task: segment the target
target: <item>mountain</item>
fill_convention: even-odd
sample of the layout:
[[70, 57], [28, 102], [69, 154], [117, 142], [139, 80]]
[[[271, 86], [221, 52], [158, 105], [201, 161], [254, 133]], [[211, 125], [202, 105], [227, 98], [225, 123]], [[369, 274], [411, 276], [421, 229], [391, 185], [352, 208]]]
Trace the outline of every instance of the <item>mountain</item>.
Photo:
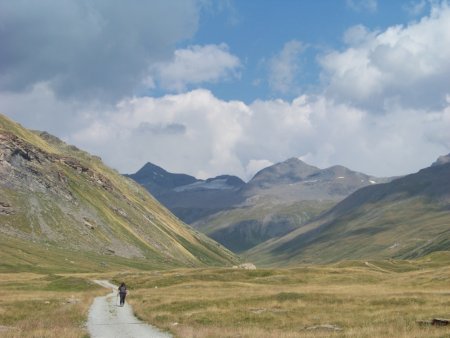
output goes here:
[[52, 251], [62, 257], [62, 252], [67, 252], [65, 260], [59, 265], [67, 265], [68, 256], [77, 258], [86, 257], [85, 261], [118, 258], [125, 264], [133, 264], [138, 261], [149, 266], [193, 266], [233, 264], [236, 260], [235, 256], [215, 242], [182, 223], [138, 184], [104, 165], [100, 159], [65, 143], [48, 133], [27, 130], [0, 114], [0, 241], [2, 245], [2, 261], [0, 265], [28, 266], [34, 264], [36, 257], [31, 258], [27, 252], [47, 252], [46, 256], [52, 261]]
[[413, 174], [382, 184], [365, 187], [355, 192], [318, 218], [282, 237], [259, 245], [248, 252], [249, 257], [262, 264], [282, 263], [287, 265], [302, 262], [326, 263], [346, 259], [362, 259], [395, 258], [409, 259], [422, 256], [435, 251], [450, 250], [450, 162], [445, 160], [441, 158], [431, 166]]
[[193, 183], [200, 182], [196, 178], [189, 175], [183, 174], [178, 174], [170, 173], [158, 166], [154, 164], [150, 163], [146, 163], [139, 171], [134, 174], [128, 175], [124, 175], [131, 178], [143, 186], [154, 196], [158, 196], [169, 190], [180, 186], [189, 185]]
[[297, 158], [291, 158], [284, 162], [273, 165], [258, 172], [250, 182], [245, 187], [243, 194], [248, 197], [262, 195], [266, 195], [275, 196], [284, 200], [340, 200], [360, 188], [364, 186], [388, 181], [389, 179], [375, 177], [353, 171], [342, 166], [335, 166], [325, 169], [321, 169], [309, 165]]
[[[235, 252], [243, 252], [264, 241], [282, 236], [302, 225], [361, 187], [385, 181], [388, 179], [381, 179], [355, 172], [341, 166], [322, 169], [309, 165], [296, 157], [261, 170], [246, 184], [235, 176], [221, 176], [203, 181], [190, 176], [169, 173], [155, 165], [147, 164], [135, 174], [129, 176], [155, 194], [156, 198], [180, 218]], [[177, 179], [174, 186], [175, 178], [183, 177], [185, 181]], [[170, 182], [163, 186], [160, 182]]]
[[246, 183], [236, 176], [223, 175], [205, 180], [201, 180], [185, 174], [177, 174], [168, 172], [158, 166], [151, 163], [148, 163], [135, 174], [125, 175], [143, 186], [155, 196], [159, 201], [173, 212], [178, 217], [185, 222], [191, 224], [200, 219], [224, 209], [228, 208], [237, 203], [240, 197], [236, 192]]
[[338, 166], [322, 169], [309, 165], [297, 158], [292, 158], [285, 161], [263, 169], [256, 174], [248, 183], [239, 190], [239, 203], [228, 209], [193, 223], [194, 227], [202, 231], [234, 252], [242, 253], [263, 242], [271, 239], [280, 237], [296, 229], [317, 216], [353, 192], [362, 187], [388, 181], [390, 179], [378, 178], [352, 171], [342, 166]]

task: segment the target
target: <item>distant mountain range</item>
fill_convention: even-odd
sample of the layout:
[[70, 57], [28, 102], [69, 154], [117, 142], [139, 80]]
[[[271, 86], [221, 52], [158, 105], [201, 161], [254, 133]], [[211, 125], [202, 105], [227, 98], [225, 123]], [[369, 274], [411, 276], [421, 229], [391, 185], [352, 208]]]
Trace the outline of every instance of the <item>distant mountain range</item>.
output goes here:
[[[203, 185], [216, 179], [202, 181], [191, 178], [190, 183], [165, 190], [166, 201], [189, 199], [191, 208], [208, 209], [208, 213], [195, 213], [193, 225], [235, 252], [241, 253], [244, 258], [262, 265], [295, 265], [301, 263], [328, 263], [342, 260], [355, 259], [416, 258], [440, 250], [450, 250], [450, 154], [441, 157], [429, 167], [414, 174], [396, 178], [377, 178], [353, 171], [341, 166], [320, 169], [293, 158], [261, 170], [247, 183], [237, 180], [237, 185], [227, 184], [219, 189], [199, 189]], [[209, 207], [210, 200], [206, 192], [214, 191], [214, 208]], [[184, 201], [185, 213], [189, 208], [188, 203]], [[186, 192], [197, 192], [194, 198]], [[226, 196], [223, 204], [220, 196]], [[146, 183], [152, 185], [151, 179]]]
[[[27, 130], [0, 114], [0, 244], [2, 248], [0, 255], [0, 270], [7, 267], [17, 269], [21, 267], [28, 271], [38, 263], [47, 266], [55, 264], [65, 268], [70, 260], [81, 266], [80, 259], [85, 256], [84, 263], [89, 264], [96, 261], [100, 264], [107, 257], [126, 264], [137, 262], [160, 268], [177, 266], [185, 267], [232, 264], [238, 260], [233, 254], [215, 242], [181, 222], [139, 185], [104, 165], [100, 159], [65, 143], [48, 133]], [[102, 265], [96, 265], [94, 269], [101, 269]], [[31, 256], [30, 252], [40, 252]], [[171, 182], [161, 182], [167, 185]]]
[[450, 155], [440, 157], [432, 166], [421, 170], [417, 173], [396, 179], [388, 183], [364, 187], [355, 192], [322, 215], [314, 220], [280, 238], [265, 242], [253, 248], [247, 254], [249, 259], [266, 264], [296, 264], [300, 262], [318, 262], [325, 263], [348, 259], [400, 258], [407, 259], [419, 257], [432, 252], [450, 250]]
[[243, 252], [267, 240], [282, 236], [299, 227], [361, 187], [391, 180], [390, 179], [374, 177], [353, 171], [341, 166], [334, 166], [326, 169], [322, 169], [309, 165], [297, 158], [291, 158], [284, 162], [273, 165], [260, 171], [247, 183], [237, 177], [224, 175], [206, 180], [200, 180], [188, 175], [171, 173], [149, 162], [135, 174], [127, 175], [145, 187], [163, 204], [184, 221], [192, 225], [228, 248], [236, 252]]
[[[129, 179], [104, 165], [99, 157], [93, 156], [47, 133], [28, 130], [0, 114], [0, 266], [0, 271], [39, 271], [58, 266], [59, 271], [95, 271], [105, 269], [107, 265], [150, 268], [191, 267], [234, 264], [240, 260], [234, 254], [200, 232], [204, 232], [244, 258], [260, 265], [293, 266], [303, 263], [326, 263], [352, 259], [416, 258], [435, 251], [450, 250], [450, 155], [442, 156], [429, 167], [400, 178], [378, 178], [353, 171], [341, 166], [320, 169], [293, 158], [261, 170], [247, 184], [237, 177], [224, 175], [202, 181], [188, 175], [170, 173], [155, 165], [148, 163]], [[181, 222], [133, 180], [140, 183], [179, 217], [191, 223], [194, 229]]]

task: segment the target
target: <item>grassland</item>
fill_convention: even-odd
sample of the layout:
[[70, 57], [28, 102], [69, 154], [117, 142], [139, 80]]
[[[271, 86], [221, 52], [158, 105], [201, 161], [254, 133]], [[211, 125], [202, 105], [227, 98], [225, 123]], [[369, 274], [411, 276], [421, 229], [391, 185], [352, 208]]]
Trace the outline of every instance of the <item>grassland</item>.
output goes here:
[[174, 270], [163, 272], [145, 272], [123, 273], [115, 276], [116, 282], [126, 280], [132, 289], [129, 299], [139, 317], [161, 328], [172, 331], [177, 337], [416, 337], [450, 337], [450, 327], [421, 327], [416, 321], [439, 317], [450, 318], [450, 254], [438, 254], [418, 261], [393, 261], [347, 262], [325, 266], [308, 266], [292, 269], [265, 269], [250, 271], [230, 269]]
[[23, 273], [0, 273], [0, 337], [16, 338], [29, 337], [70, 338], [89, 337], [84, 325], [87, 316], [88, 310], [94, 296], [103, 294], [105, 290], [90, 282], [87, 276], [80, 277], [49, 274]]
[[32, 273], [19, 272], [13, 273], [8, 272], [0, 273], [0, 337], [88, 337], [84, 327], [87, 316], [88, 307], [95, 296], [108, 292], [89, 282], [95, 278], [109, 279], [116, 283], [124, 281], [130, 286], [129, 300], [139, 318], [160, 328], [171, 332], [177, 337], [377, 337], [450, 337], [450, 327], [421, 326], [416, 321], [434, 318], [450, 318], [450, 252], [434, 254], [419, 260], [409, 261], [347, 261], [332, 265], [303, 266], [292, 269], [272, 269], [242, 270], [226, 268], [153, 270], [132, 269], [127, 271], [90, 274], [46, 272]]

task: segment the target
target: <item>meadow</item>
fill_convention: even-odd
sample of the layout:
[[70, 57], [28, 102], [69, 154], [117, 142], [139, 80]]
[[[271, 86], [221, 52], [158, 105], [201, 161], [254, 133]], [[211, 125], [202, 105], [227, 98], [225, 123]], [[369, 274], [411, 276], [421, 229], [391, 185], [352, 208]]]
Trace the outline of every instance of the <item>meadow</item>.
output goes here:
[[104, 289], [90, 282], [89, 276], [78, 277], [49, 274], [25, 273], [0, 273], [0, 337], [16, 338], [29, 337], [68, 338], [89, 337], [85, 328], [85, 323], [89, 307], [94, 297], [105, 293]]
[[134, 272], [115, 275], [115, 281], [126, 280], [132, 289], [129, 299], [139, 317], [161, 328], [171, 331], [178, 337], [450, 337], [450, 327], [422, 326], [416, 321], [450, 317], [450, 268], [447, 254], [435, 254], [425, 259], [414, 261], [343, 262], [332, 266], [306, 266], [294, 269], [276, 269], [242, 270], [224, 269], [180, 270], [161, 272]]
[[227, 268], [154, 270], [133, 270], [94, 274], [58, 273], [0, 273], [0, 337], [89, 337], [84, 326], [89, 305], [94, 297], [108, 292], [89, 281], [95, 278], [109, 279], [116, 284], [124, 280], [129, 286], [130, 292], [128, 299], [139, 318], [180, 337], [450, 337], [450, 326], [422, 326], [417, 321], [450, 317], [450, 253], [436, 253], [421, 259], [412, 261], [347, 261], [332, 265], [315, 265], [286, 269], [268, 269], [246, 270]]

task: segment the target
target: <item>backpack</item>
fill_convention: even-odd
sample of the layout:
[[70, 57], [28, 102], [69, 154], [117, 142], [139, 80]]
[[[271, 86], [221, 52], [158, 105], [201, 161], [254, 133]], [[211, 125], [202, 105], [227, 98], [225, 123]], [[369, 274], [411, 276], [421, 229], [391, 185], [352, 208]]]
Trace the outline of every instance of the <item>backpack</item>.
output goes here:
[[125, 286], [120, 286], [119, 288], [119, 292], [122, 293], [127, 293], [127, 290]]

